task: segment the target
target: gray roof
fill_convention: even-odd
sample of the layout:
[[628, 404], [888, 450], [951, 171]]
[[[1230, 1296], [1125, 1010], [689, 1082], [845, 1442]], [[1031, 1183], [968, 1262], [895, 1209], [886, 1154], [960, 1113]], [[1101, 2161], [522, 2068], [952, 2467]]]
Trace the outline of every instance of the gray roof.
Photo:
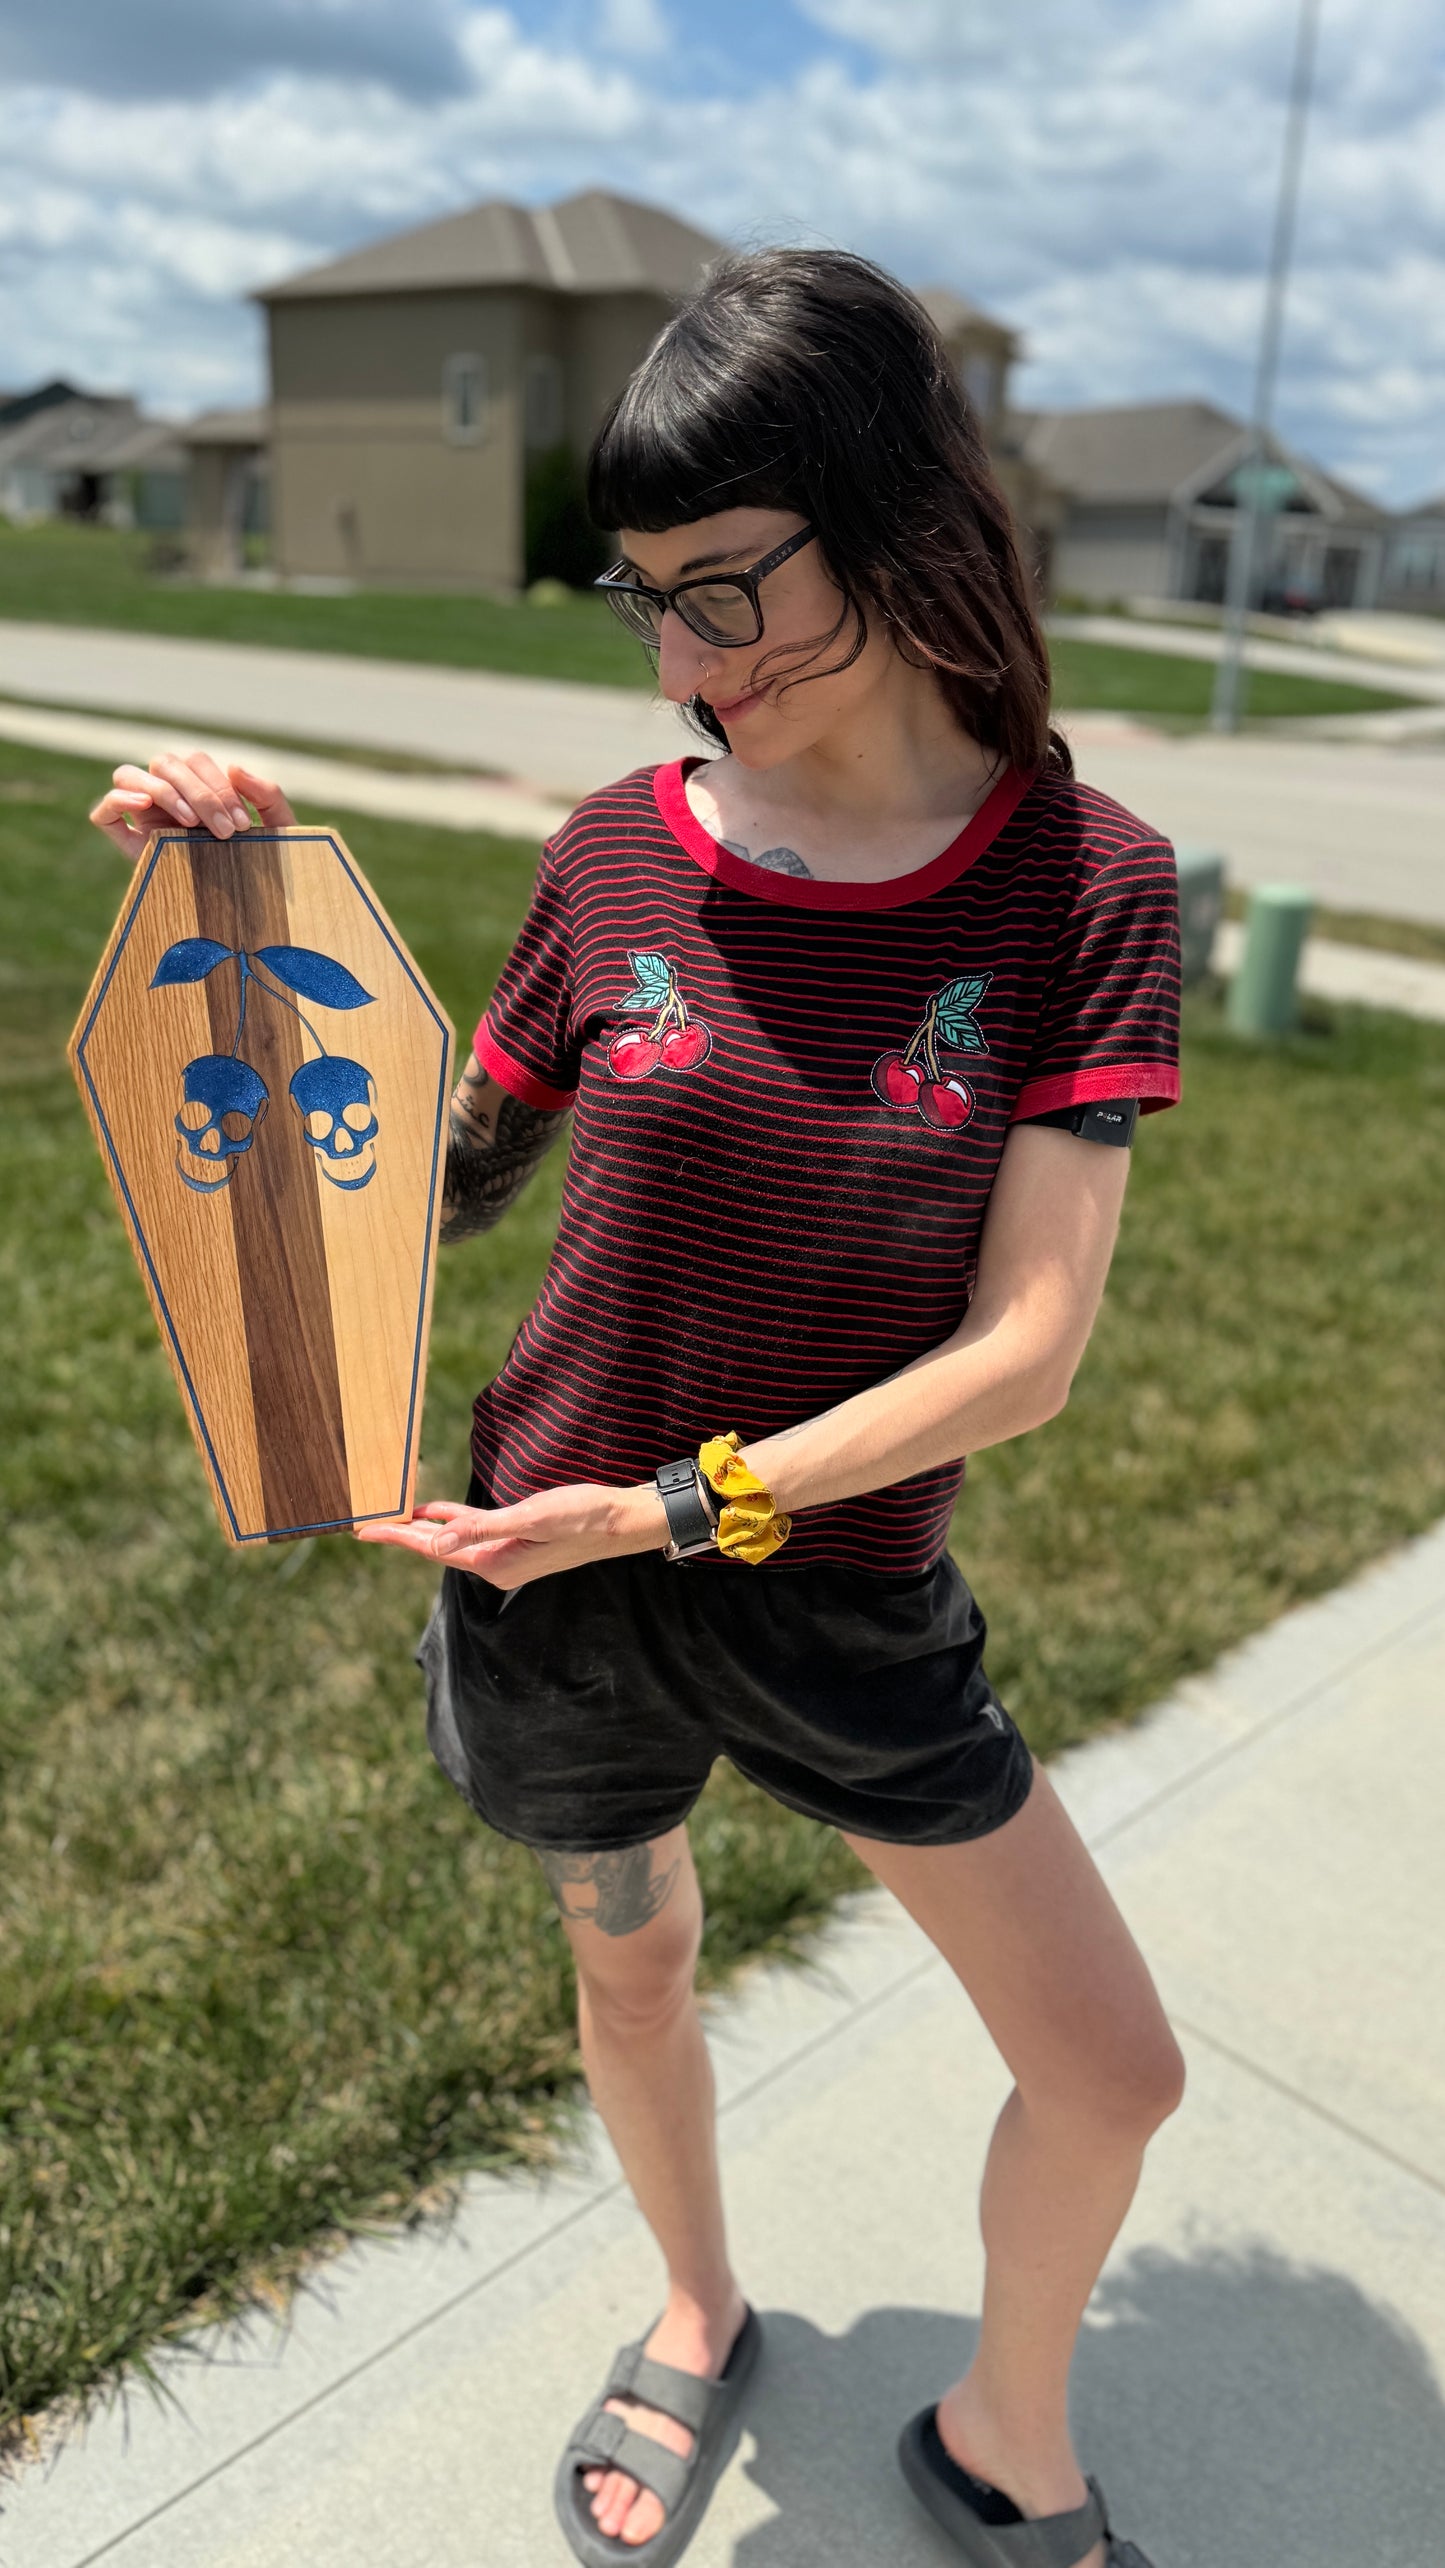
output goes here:
[[75, 386], [63, 379], [53, 379], [23, 392], [18, 390], [0, 395], [0, 429], [17, 426], [34, 413], [82, 397]]
[[184, 446], [260, 447], [268, 444], [270, 433], [270, 414], [265, 405], [206, 411], [181, 424], [176, 433]]
[[142, 424], [136, 402], [128, 397], [76, 397], [23, 415], [19, 423], [9, 429], [0, 419], [0, 463], [8, 466], [24, 462], [48, 470], [87, 472], [109, 470], [108, 451]]
[[1049, 478], [1079, 500], [1143, 504], [1166, 501], [1216, 462], [1226, 470], [1244, 432], [1240, 423], [1204, 400], [1180, 400], [1104, 408], [1018, 414], [1024, 452]]
[[526, 285], [566, 293], [648, 290], [676, 299], [691, 291], [724, 244], [658, 208], [594, 188], [547, 207], [531, 208], [496, 198], [436, 222], [382, 239], [349, 255], [281, 281], [256, 296], [261, 303], [391, 291]]
[[945, 339], [965, 329], [982, 330], [1008, 343], [1011, 348], [1017, 345], [1018, 333], [994, 316], [948, 287], [934, 286], [915, 290], [916, 300], [921, 303]]
[[100, 459], [85, 468], [109, 472], [129, 470], [184, 471], [186, 459], [179, 428], [174, 421], [143, 418], [120, 426], [115, 435], [104, 443]]
[[[1204, 399], [1184, 399], [1076, 410], [1019, 412], [1014, 421], [1025, 457], [1073, 499], [1093, 504], [1154, 505], [1200, 497], [1242, 460], [1250, 434], [1245, 424]], [[1326, 515], [1384, 518], [1376, 504], [1272, 436], [1265, 442], [1270, 459], [1289, 464]]]
[[23, 465], [61, 475], [76, 473], [101, 475], [128, 470], [183, 471], [185, 462], [176, 422], [145, 418], [132, 398], [76, 395], [67, 401], [26, 413], [11, 427], [0, 417], [0, 470]]

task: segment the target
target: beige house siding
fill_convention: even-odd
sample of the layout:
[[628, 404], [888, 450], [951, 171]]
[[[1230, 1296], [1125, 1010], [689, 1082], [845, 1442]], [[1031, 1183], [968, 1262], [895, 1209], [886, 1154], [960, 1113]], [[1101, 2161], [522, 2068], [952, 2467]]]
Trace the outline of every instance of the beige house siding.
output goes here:
[[[520, 518], [516, 498], [521, 476], [520, 384], [524, 333], [521, 295], [493, 290], [383, 294], [275, 303], [269, 309], [273, 403], [273, 538], [277, 565], [284, 574], [325, 574], [375, 582], [514, 587], [522, 577]], [[445, 379], [449, 359], [478, 356], [486, 369], [476, 436], [460, 441], [449, 427]]]
[[[567, 441], [583, 456], [608, 406], [663, 325], [671, 307], [660, 294], [622, 292], [571, 299], [525, 288], [379, 293], [275, 302], [269, 308], [273, 433], [273, 545], [282, 574], [346, 577], [368, 582], [515, 588], [524, 577], [522, 495], [526, 446]], [[480, 357], [486, 385], [480, 434], [460, 442], [448, 426], [446, 380], [449, 360]], [[532, 375], [529, 436], [529, 372], [540, 364], [555, 370], [539, 385]]]
[[1170, 512], [1165, 505], [1091, 507], [1076, 503], [1068, 509], [1056, 533], [1053, 563], [1055, 592], [1065, 597], [1075, 595], [1099, 602], [1171, 594]]

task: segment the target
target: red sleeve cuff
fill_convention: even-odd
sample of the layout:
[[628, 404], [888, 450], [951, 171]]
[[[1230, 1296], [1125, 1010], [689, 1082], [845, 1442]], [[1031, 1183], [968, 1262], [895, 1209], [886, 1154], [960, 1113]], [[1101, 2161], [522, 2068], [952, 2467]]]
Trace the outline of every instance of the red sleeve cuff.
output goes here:
[[476, 1027], [473, 1047], [480, 1064], [517, 1100], [539, 1111], [565, 1111], [573, 1105], [576, 1089], [560, 1088], [538, 1077], [496, 1043], [485, 1018]]
[[1106, 1099], [1138, 1098], [1143, 1113], [1159, 1111], [1180, 1100], [1180, 1077], [1177, 1065], [1155, 1062], [1098, 1067], [1034, 1080], [1024, 1086], [1012, 1111], [1011, 1122], [1076, 1104], [1094, 1103]]

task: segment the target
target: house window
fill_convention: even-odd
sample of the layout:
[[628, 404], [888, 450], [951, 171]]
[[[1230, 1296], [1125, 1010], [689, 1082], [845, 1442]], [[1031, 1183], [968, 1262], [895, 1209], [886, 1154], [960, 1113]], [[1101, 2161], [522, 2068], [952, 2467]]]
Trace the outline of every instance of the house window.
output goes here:
[[449, 356], [443, 366], [443, 431], [449, 441], [458, 444], [479, 443], [485, 434], [485, 411], [487, 392], [487, 372], [485, 359], [477, 354], [466, 353]]
[[524, 400], [526, 445], [533, 450], [549, 450], [561, 443], [563, 434], [562, 370], [557, 358], [549, 354], [537, 354], [527, 359]]

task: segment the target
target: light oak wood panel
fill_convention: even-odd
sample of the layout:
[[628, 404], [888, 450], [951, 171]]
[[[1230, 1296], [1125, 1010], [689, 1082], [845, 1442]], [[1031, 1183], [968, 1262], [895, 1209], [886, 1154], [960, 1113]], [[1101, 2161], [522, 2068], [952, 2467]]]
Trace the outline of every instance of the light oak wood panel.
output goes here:
[[[274, 1539], [409, 1511], [412, 1498], [440, 1211], [452, 1027], [336, 832], [301, 828], [218, 843], [197, 832], [155, 838], [141, 861], [71, 1043], [73, 1062], [231, 1540]], [[188, 1064], [197, 1096], [183, 1103]]]
[[264, 1521], [259, 1451], [251, 1400], [238, 1385], [238, 1366], [244, 1364], [245, 1330], [230, 1189], [197, 1197], [178, 1185], [175, 1116], [182, 1103], [179, 1066], [212, 1050], [212, 1019], [204, 983], [150, 991], [155, 967], [170, 944], [199, 934], [189, 867], [181, 855], [163, 862], [153, 840], [137, 868], [72, 1039], [71, 1058], [195, 1437], [228, 1535]]

